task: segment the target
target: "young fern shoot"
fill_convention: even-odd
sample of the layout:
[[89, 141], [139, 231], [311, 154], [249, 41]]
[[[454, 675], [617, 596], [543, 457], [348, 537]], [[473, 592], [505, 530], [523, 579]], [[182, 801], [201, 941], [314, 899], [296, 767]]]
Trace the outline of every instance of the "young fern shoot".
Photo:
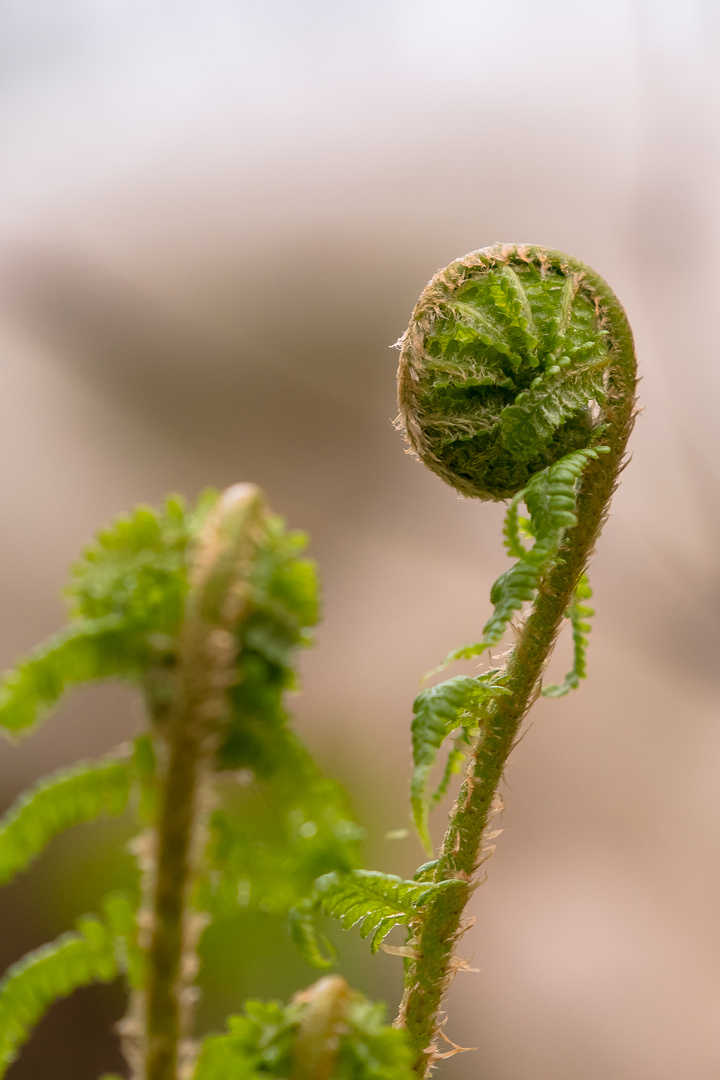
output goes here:
[[590, 590], [585, 571], [621, 470], [635, 411], [636, 364], [631, 332], [621, 305], [603, 279], [581, 262], [556, 251], [530, 246], [498, 245], [469, 254], [438, 273], [423, 291], [403, 339], [398, 377], [400, 421], [411, 450], [424, 464], [463, 495], [486, 500], [510, 500], [503, 534], [509, 555], [516, 560], [490, 591], [494, 609], [479, 642], [453, 651], [442, 665], [480, 655], [503, 638], [512, 622], [515, 641], [504, 668], [473, 677], [459, 676], [423, 692], [415, 703], [413, 809], [422, 841], [428, 845], [426, 780], [441, 744], [455, 730], [462, 736], [450, 752], [450, 768], [457, 768], [457, 748], [467, 745], [467, 768], [437, 860], [424, 873], [437, 887], [454, 881], [456, 888], [434, 891], [413, 924], [399, 1022], [409, 1033], [417, 1076], [425, 1077], [441, 1055], [437, 1043], [443, 997], [457, 964], [453, 953], [464, 928], [463, 913], [475, 885], [476, 872], [485, 855], [486, 830], [499, 803], [499, 784], [523, 719], [541, 689], [544, 670], [564, 620], [571, 621], [575, 664], [562, 686], [546, 688], [545, 694], [557, 697], [578, 685], [585, 672]]
[[[283, 698], [295, 683], [294, 656], [318, 618], [315, 566], [303, 556], [305, 536], [287, 532], [255, 486], [243, 483], [220, 495], [207, 492], [193, 509], [172, 497], [158, 513], [144, 506], [102, 531], [73, 570], [70, 623], [0, 680], [0, 727], [13, 734], [29, 731], [73, 685], [113, 677], [131, 682], [145, 698], [148, 727], [134, 742], [101, 759], [58, 771], [21, 796], [0, 821], [0, 884], [25, 870], [61, 832], [105, 816], [134, 813], [143, 832], [132, 844], [140, 865], [139, 886], [128, 893], [113, 893], [100, 900], [100, 915], [84, 916], [73, 930], [19, 960], [0, 981], [0, 1078], [49, 1006], [81, 986], [124, 978], [130, 993], [130, 1011], [121, 1025], [122, 1047], [135, 1080], [226, 1080], [230, 1075], [253, 1080], [411, 1080], [409, 1052], [404, 1033], [383, 1023], [383, 1012], [334, 975], [299, 993], [288, 1004], [248, 1002], [243, 1015], [228, 1018], [229, 1032], [198, 1037], [192, 1026], [199, 939], [206, 924], [243, 912], [261, 911], [283, 917], [312, 965], [327, 968], [333, 958], [302, 935], [317, 879], [330, 879], [355, 873], [361, 836], [341, 787], [323, 775], [291, 729]], [[398, 894], [400, 922], [409, 910]], [[375, 900], [380, 919], [393, 914]]]

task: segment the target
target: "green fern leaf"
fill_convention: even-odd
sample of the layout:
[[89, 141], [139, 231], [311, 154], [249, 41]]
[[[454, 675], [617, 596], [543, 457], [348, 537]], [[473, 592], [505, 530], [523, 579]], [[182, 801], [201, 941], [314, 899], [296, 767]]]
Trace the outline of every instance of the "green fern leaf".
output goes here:
[[112, 936], [101, 921], [91, 915], [78, 920], [78, 931], [64, 934], [55, 941], [32, 952], [10, 968], [0, 982], [0, 1078], [4, 1075], [22, 1045], [49, 1006], [56, 1000], [67, 996], [78, 988], [96, 982], [111, 982], [118, 976], [118, 969]]
[[430, 797], [429, 804], [431, 808], [441, 801], [449, 789], [452, 778], [460, 772], [466, 756], [463, 741], [467, 744], [462, 734], [455, 739], [447, 757], [443, 774], [435, 790]]
[[575, 451], [533, 477], [520, 496], [527, 506], [530, 516], [530, 527], [536, 539], [534, 546], [525, 554], [525, 559], [532, 564], [544, 567], [559, 549], [566, 529], [574, 527], [577, 523], [575, 508], [577, 483], [590, 461], [596, 459], [599, 454], [607, 452], [607, 447], [599, 446]]
[[116, 955], [119, 968], [126, 976], [131, 990], [141, 990], [146, 984], [146, 953], [140, 946], [138, 940], [137, 912], [139, 904], [139, 898], [122, 891], [116, 891], [107, 895], [102, 902], [102, 912], [109, 931], [114, 941]]
[[132, 782], [131, 761], [110, 756], [97, 762], [79, 764], [70, 769], [63, 769], [42, 780], [18, 799], [0, 821], [0, 884], [6, 883], [38, 856], [55, 835], [75, 825], [93, 820], [103, 815], [116, 816], [123, 812], [127, 804]]
[[[482, 706], [490, 699], [506, 692], [504, 688], [494, 681], [497, 671], [491, 671], [474, 678], [460, 675], [422, 691], [413, 704], [414, 717], [411, 725], [414, 769], [411, 784], [411, 805], [416, 826], [422, 843], [430, 853], [432, 849], [428, 828], [429, 803], [426, 794], [429, 775], [435, 763], [439, 749], [447, 736], [460, 726], [466, 729], [477, 726]], [[454, 768], [458, 760], [455, 754], [450, 769]], [[449, 784], [451, 772], [446, 778]]]
[[[150, 697], [161, 705], [170, 692], [168, 682], [178, 650], [188, 584], [187, 562], [192, 546], [217, 494], [208, 492], [191, 511], [173, 497], [158, 512], [143, 506], [102, 530], [73, 569], [70, 586], [71, 623], [5, 675], [0, 685], [0, 726], [13, 733], [27, 730], [52, 708], [67, 689], [80, 683], [112, 677], [134, 680], [143, 677]], [[272, 730], [286, 722], [282, 701], [285, 692], [296, 685], [295, 656], [298, 647], [310, 643], [309, 629], [317, 622], [317, 585], [314, 564], [301, 556], [307, 540], [302, 533], [286, 532], [281, 518], [270, 514], [265, 524], [265, 533], [249, 569], [249, 595], [238, 630], [239, 640], [237, 677], [230, 693], [230, 715], [218, 758], [219, 768], [261, 767], [263, 755], [272, 762]]]
[[587, 676], [586, 656], [588, 643], [588, 635], [592, 627], [587, 620], [594, 614], [594, 609], [580, 601], [590, 599], [593, 593], [586, 575], [582, 576], [574, 595], [574, 599], [566, 615], [571, 624], [573, 647], [573, 667], [566, 676], [562, 684], [550, 686], [543, 689], [543, 695], [552, 698], [558, 698], [564, 696], [572, 690], [578, 688], [580, 680]]
[[609, 355], [605, 353], [580, 367], [552, 367], [541, 377], [537, 377], [537, 386], [527, 390], [517, 396], [514, 403], [505, 407], [500, 414], [503, 445], [520, 461], [530, 461], [538, 457], [560, 427], [593, 400], [604, 400], [604, 375], [609, 363]]
[[[515, 613], [534, 599], [540, 576], [549, 566], [561, 547], [566, 531], [577, 524], [575, 509], [577, 483], [588, 464], [608, 448], [599, 446], [574, 451], [532, 477], [527, 486], [513, 497], [507, 511], [504, 528], [505, 547], [518, 561], [495, 581], [489, 597], [494, 606], [493, 614], [484, 627], [482, 641], [452, 651], [439, 667], [440, 671], [454, 661], [472, 658], [501, 641]], [[533, 545], [527, 550], [522, 543], [521, 531], [535, 539]], [[529, 519], [519, 519], [518, 508], [523, 502], [529, 511]]]
[[335, 962], [337, 954], [335, 949], [326, 937], [318, 933], [314, 918], [313, 907], [310, 901], [306, 901], [291, 909], [288, 915], [288, 926], [292, 942], [303, 959], [311, 966], [317, 969], [326, 969], [332, 966]]
[[202, 1042], [193, 1080], [362, 1080], [413, 1080], [412, 1059], [405, 1030], [386, 1025], [384, 1005], [371, 1003], [360, 994], [349, 989], [342, 979], [334, 975], [299, 993], [287, 1007], [275, 1002], [247, 1001], [243, 1015], [229, 1018], [227, 1034], [207, 1036]]
[[251, 768], [259, 775], [268, 775], [275, 770], [278, 757], [277, 744], [282, 740], [287, 718], [283, 703], [285, 692], [298, 686], [295, 669], [297, 650], [311, 643], [311, 630], [318, 618], [318, 588], [315, 564], [302, 556], [307, 541], [303, 532], [286, 532], [281, 517], [269, 516], [265, 542], [259, 550], [249, 576], [250, 591], [244, 617], [239, 630], [238, 677], [230, 693], [230, 714], [224, 739], [217, 757], [217, 767], [226, 769]]
[[519, 561], [496, 580], [491, 589], [490, 599], [494, 606], [493, 614], [483, 629], [482, 650], [500, 642], [504, 635], [516, 611], [521, 610], [525, 604], [533, 600], [537, 587], [540, 567], [524, 561]]
[[194, 509], [188, 510], [178, 497], [170, 497], [160, 510], [140, 505], [130, 515], [120, 516], [100, 532], [73, 568], [67, 594], [71, 601], [71, 617], [93, 619], [113, 615], [129, 623], [151, 627], [155, 633], [175, 634], [181, 623], [187, 586], [186, 560], [188, 548], [217, 497], [216, 492], [203, 493]]
[[117, 676], [138, 676], [147, 665], [149, 652], [147, 644], [130, 632], [122, 619], [115, 615], [107, 615], [94, 619], [78, 620], [51, 638], [5, 675], [0, 684], [0, 726], [13, 734], [29, 729], [50, 710], [68, 688], [87, 682]]
[[154, 744], [152, 738], [148, 735], [141, 735], [135, 740], [133, 750], [133, 766], [137, 779], [138, 792], [137, 807], [137, 815], [141, 823], [145, 825], [153, 825], [156, 819], [158, 788], [157, 779], [157, 764]]
[[439, 890], [451, 889], [459, 885], [455, 879], [432, 884], [412, 881], [374, 871], [357, 870], [342, 876], [334, 872], [318, 879], [316, 886], [319, 907], [326, 914], [339, 920], [346, 930], [358, 925], [362, 938], [370, 937], [371, 951], [376, 954], [387, 934], [397, 925], [410, 926], [418, 916], [419, 912]]
[[186, 511], [180, 499], [170, 499], [159, 513], [142, 506], [129, 516], [118, 519], [100, 534], [73, 569], [68, 593], [71, 607], [71, 622], [6, 674], [0, 684], [0, 726], [13, 733], [27, 730], [52, 708], [67, 689], [80, 683], [113, 677], [136, 679], [177, 646], [174, 640], [182, 620], [187, 584], [186, 560], [188, 546], [216, 495], [207, 493], [192, 512]]

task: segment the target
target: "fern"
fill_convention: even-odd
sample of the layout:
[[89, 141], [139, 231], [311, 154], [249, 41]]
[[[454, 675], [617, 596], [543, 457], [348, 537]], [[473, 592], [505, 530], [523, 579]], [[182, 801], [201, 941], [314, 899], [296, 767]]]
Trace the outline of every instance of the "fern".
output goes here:
[[[232, 490], [224, 501], [208, 492], [192, 510], [173, 497], [157, 512], [143, 506], [101, 532], [73, 569], [69, 590], [71, 623], [6, 675], [0, 688], [0, 724], [13, 733], [25, 730], [53, 707], [67, 689], [84, 682], [111, 677], [131, 680], [145, 691], [155, 732], [137, 739], [132, 759], [109, 759], [59, 772], [20, 799], [0, 824], [0, 880], [6, 881], [26, 866], [59, 831], [100, 815], [122, 813], [135, 786], [139, 820], [156, 827], [167, 795], [168, 748], [163, 747], [157, 769], [155, 743], [169, 740], [168, 722], [177, 706], [179, 672], [188, 662], [188, 625], [194, 618], [201, 634], [213, 634], [210, 651], [199, 650], [204, 665], [212, 663], [219, 628], [235, 642], [218, 655], [225, 668], [199, 675], [210, 695], [217, 677], [226, 681], [212, 744], [215, 770], [250, 768], [258, 781], [253, 790], [264, 798], [259, 831], [244, 831], [230, 797], [213, 817], [205, 871], [193, 893], [216, 917], [228, 909], [231, 891], [235, 910], [245, 873], [254, 877], [253, 900], [284, 914], [310, 894], [316, 877], [333, 869], [346, 871], [356, 865], [359, 835], [339, 786], [324, 778], [288, 728], [283, 695], [296, 685], [295, 652], [310, 641], [309, 631], [317, 618], [317, 582], [313, 563], [302, 557], [305, 536], [285, 530], [282, 520], [266, 511], [259, 491], [247, 485]], [[131, 989], [143, 990], [149, 961], [137, 944], [136, 901], [116, 895], [106, 901], [106, 918]], [[57, 959], [54, 948], [36, 957], [43, 973], [49, 965], [59, 986], [66, 957], [70, 981], [81, 942], [63, 938]], [[180, 797], [186, 800], [191, 791], [181, 784]], [[282, 805], [281, 828], [277, 828], [277, 808]]]
[[516, 396], [515, 402], [504, 409], [501, 415], [501, 426], [503, 442], [507, 449], [520, 460], [530, 461], [537, 457], [563, 423], [573, 417], [592, 400], [604, 397], [603, 379], [608, 363], [608, 355], [604, 355], [570, 368], [570, 357], [562, 357], [559, 364], [551, 366], [544, 375], [533, 380], [529, 389]]
[[123, 891], [115, 891], [103, 897], [102, 908], [104, 920], [113, 939], [115, 952], [119, 968], [126, 977], [130, 990], [139, 990], [145, 983], [147, 975], [146, 955], [139, 942], [138, 913], [138, 897]]
[[9, 672], [0, 685], [0, 726], [13, 733], [29, 729], [55, 705], [66, 690], [82, 683], [114, 677], [137, 681], [155, 666], [172, 663], [187, 590], [186, 558], [190, 541], [217, 496], [206, 492], [193, 512], [187, 512], [179, 499], [170, 498], [160, 513], [141, 506], [131, 516], [118, 518], [109, 528], [100, 532], [95, 543], [86, 549], [82, 559], [74, 566], [68, 590], [71, 620], [66, 628], [57, 633]]
[[130, 515], [117, 517], [108, 527], [101, 530], [72, 568], [70, 582], [66, 591], [70, 604], [71, 618], [97, 619], [111, 614], [129, 624], [141, 624], [152, 628], [157, 633], [176, 634], [182, 619], [184, 602], [187, 589], [187, 553], [193, 540], [217, 498], [217, 492], [206, 491], [193, 509], [188, 510], [180, 497], [170, 497], [159, 511], [146, 506], [137, 507]]
[[567, 617], [571, 623], [573, 646], [573, 667], [566, 676], [562, 684], [550, 686], [543, 689], [543, 695], [552, 698], [558, 698], [564, 696], [572, 690], [578, 688], [580, 680], [586, 677], [587, 673], [586, 657], [589, 633], [592, 627], [587, 620], [595, 613], [593, 608], [581, 602], [592, 597], [592, 591], [586, 575], [582, 575], [567, 613]]
[[612, 355], [606, 329], [598, 320], [596, 305], [584, 286], [582, 272], [549, 273], [532, 258], [506, 260], [484, 251], [452, 265], [434, 279], [424, 293], [403, 339], [399, 378], [400, 420], [414, 451], [428, 467], [464, 494], [489, 499], [510, 499], [540, 471], [576, 450], [594, 444], [597, 432], [591, 405], [605, 406]]
[[[494, 606], [493, 614], [484, 627], [482, 641], [452, 651], [441, 665], [442, 669], [455, 661], [475, 657], [499, 642], [504, 635], [514, 615], [535, 598], [541, 573], [546, 572], [559, 550], [567, 531], [576, 525], [576, 486], [588, 463], [607, 451], [607, 447], [600, 446], [575, 451], [537, 474], [511, 501], [505, 518], [504, 539], [508, 552], [519, 560], [498, 578], [491, 588], [490, 598]], [[518, 506], [524, 502], [529, 512], [529, 519], [523, 519], [523, 528], [535, 541], [528, 550], [523, 546]]]
[[446, 764], [441, 778], [436, 788], [430, 797], [429, 802], [430, 810], [442, 800], [449, 788], [452, 778], [459, 773], [465, 758], [465, 749], [468, 741], [466, 731], [463, 731], [454, 739], [446, 760]]
[[12, 734], [28, 730], [53, 707], [68, 688], [87, 682], [112, 677], [138, 677], [149, 664], [150, 651], [147, 642], [138, 639], [121, 618], [113, 614], [95, 619], [78, 620], [51, 638], [8, 673], [0, 685], [0, 725]]
[[94, 820], [102, 815], [117, 816], [125, 810], [131, 788], [132, 772], [130, 761], [111, 756], [94, 763], [81, 763], [70, 769], [60, 770], [42, 781], [19, 798], [0, 821], [0, 884], [5, 884], [26, 867], [57, 834], [77, 824]]
[[457, 881], [430, 883], [404, 880], [398, 877], [374, 871], [357, 870], [343, 876], [334, 872], [321, 877], [316, 883], [317, 905], [326, 914], [339, 920], [345, 930], [358, 926], [361, 937], [370, 937], [371, 952], [376, 953], [391, 930], [398, 925], [410, 926], [418, 918], [422, 908], [436, 895], [463, 884]]
[[77, 921], [78, 931], [64, 934], [55, 941], [32, 952], [10, 968], [0, 983], [0, 1077], [17, 1055], [18, 1050], [49, 1006], [56, 1000], [67, 996], [78, 988], [96, 982], [111, 982], [118, 976], [118, 970], [113, 937], [104, 924], [94, 916], [87, 916]]
[[194, 1074], [194, 1080], [258, 1080], [274, 1078], [278, 1080], [412, 1080], [411, 1059], [404, 1032], [384, 1024], [384, 1006], [371, 1004], [360, 994], [351, 992], [344, 981], [338, 977], [326, 978], [299, 994], [285, 1007], [277, 1003], [246, 1002], [244, 1015], [228, 1018], [228, 1034], [207, 1036], [203, 1041]]
[[[470, 880], [481, 860], [502, 774], [523, 720], [536, 694], [563, 617], [568, 616], [573, 632], [574, 664], [562, 685], [546, 689], [549, 696], [561, 696], [585, 676], [589, 608], [580, 602], [590, 596], [584, 572], [614, 489], [633, 420], [636, 371], [632, 337], [623, 310], [607, 285], [589, 268], [564, 254], [530, 246], [497, 245], [465, 256], [438, 273], [424, 290], [402, 340], [398, 375], [399, 421], [413, 452], [430, 469], [465, 496], [509, 502], [503, 531], [505, 546], [514, 563], [491, 587], [492, 612], [479, 641], [451, 653], [444, 663], [476, 657], [501, 641], [512, 623], [516, 638], [500, 680], [508, 696], [488, 700], [478, 726], [483, 736], [472, 740], [461, 722], [440, 786], [443, 790], [466, 747], [470, 760], [462, 790], [451, 814], [440, 855], [431, 872], [434, 881]], [[414, 951], [406, 966], [405, 991], [398, 1019], [412, 1035], [415, 1074], [425, 1079], [438, 1056], [436, 1040], [443, 996], [453, 969], [453, 948], [461, 929], [462, 896], [447, 904], [441, 896], [430, 900], [414, 932]], [[432, 762], [439, 742], [463, 718], [450, 712], [427, 724], [423, 754]], [[424, 798], [413, 806], [427, 842], [424, 758], [414, 780]]]
[[319, 934], [315, 922], [315, 905], [311, 899], [305, 898], [289, 910], [288, 917], [288, 927], [291, 940], [297, 951], [310, 966], [320, 970], [332, 967], [336, 960], [337, 953], [331, 942], [323, 935]]
[[295, 656], [297, 649], [311, 644], [311, 631], [318, 618], [318, 589], [315, 563], [302, 556], [307, 543], [307, 537], [301, 532], [286, 532], [281, 518], [273, 515], [268, 518], [266, 535], [249, 574], [249, 593], [244, 617], [238, 631], [237, 677], [230, 691], [228, 723], [218, 755], [218, 767], [232, 769], [247, 767], [262, 775], [271, 773], [277, 764], [277, 744], [283, 742], [281, 732], [288, 720], [283, 703], [285, 692], [296, 687]]
[[[430, 852], [432, 847], [428, 829], [429, 803], [426, 794], [428, 779], [440, 748], [446, 737], [459, 727], [463, 728], [466, 739], [477, 732], [484, 706], [487, 701], [507, 691], [495, 680], [496, 670], [474, 678], [460, 675], [422, 691], [413, 703], [412, 740], [414, 769], [411, 784], [411, 803], [414, 820], [423, 845]], [[462, 754], [456, 750], [449, 760], [448, 770], [442, 780], [434, 801], [441, 797]]]

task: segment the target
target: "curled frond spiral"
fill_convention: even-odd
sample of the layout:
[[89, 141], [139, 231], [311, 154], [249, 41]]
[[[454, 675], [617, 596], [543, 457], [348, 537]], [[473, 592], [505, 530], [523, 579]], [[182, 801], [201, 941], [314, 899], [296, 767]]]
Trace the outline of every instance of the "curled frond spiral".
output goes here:
[[602, 311], [582, 265], [562, 254], [537, 247], [497, 245], [471, 253], [440, 271], [423, 291], [403, 338], [398, 379], [401, 426], [413, 452], [429, 468], [463, 494], [487, 500], [507, 500], [524, 488], [532, 476], [572, 452], [595, 445], [602, 428], [604, 406], [609, 390], [608, 370], [612, 356], [612, 344]]

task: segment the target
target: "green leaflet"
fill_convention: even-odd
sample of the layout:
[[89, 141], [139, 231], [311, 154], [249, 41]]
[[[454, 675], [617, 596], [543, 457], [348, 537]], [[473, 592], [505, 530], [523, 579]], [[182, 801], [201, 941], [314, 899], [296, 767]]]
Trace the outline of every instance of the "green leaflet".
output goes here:
[[203, 1040], [192, 1080], [260, 1080], [260, 1076], [288, 1078], [292, 1057], [292, 1047], [297, 1021], [280, 1003], [247, 1001], [243, 1016], [228, 1017], [228, 1034], [206, 1036]]
[[[385, 1006], [367, 1001], [361, 994], [351, 991], [337, 978], [319, 983], [300, 994], [287, 1007], [275, 1002], [247, 1001], [243, 1015], [229, 1018], [227, 1034], [207, 1036], [202, 1043], [193, 1080], [349, 1080], [412, 1080], [411, 1058], [404, 1031], [391, 1027], [384, 1022]], [[330, 992], [336, 1000], [325, 1004]], [[324, 1009], [327, 1016], [318, 1015], [319, 1008]]]
[[[503, 686], [495, 682], [496, 670], [474, 678], [460, 675], [422, 691], [413, 704], [414, 715], [411, 726], [414, 769], [411, 784], [411, 802], [414, 820], [421, 841], [430, 854], [432, 845], [428, 829], [429, 802], [427, 796], [428, 777], [436, 761], [438, 751], [447, 736], [461, 726], [466, 742], [477, 730], [484, 704], [492, 698], [507, 692]], [[448, 759], [448, 765], [437, 792], [431, 801], [436, 801], [444, 794], [453, 771], [458, 767], [463, 755], [457, 744]]]
[[55, 1000], [67, 996], [78, 988], [96, 982], [112, 982], [118, 974], [113, 937], [104, 924], [94, 916], [86, 916], [77, 922], [78, 931], [64, 934], [55, 941], [32, 952], [10, 968], [0, 982], [0, 1078], [15, 1058], [18, 1050], [47, 1009]]
[[[169, 696], [168, 680], [176, 658], [187, 590], [187, 561], [197, 534], [217, 496], [207, 491], [190, 511], [178, 498], [170, 498], [158, 512], [143, 506], [102, 530], [73, 569], [69, 589], [71, 622], [6, 674], [0, 683], [0, 726], [13, 733], [28, 730], [52, 708], [66, 690], [81, 683], [113, 677], [143, 681], [152, 698], [162, 706]], [[239, 627], [238, 677], [230, 692], [231, 708], [225, 737], [219, 752], [219, 767], [272, 767], [272, 728], [286, 723], [281, 699], [286, 690], [295, 686], [294, 656], [298, 647], [310, 643], [309, 631], [318, 619], [317, 584], [314, 564], [301, 556], [307, 540], [302, 533], [286, 532], [281, 518], [269, 514], [264, 535], [249, 571], [249, 595]]]
[[128, 515], [119, 516], [107, 527], [100, 530], [92, 543], [83, 551], [81, 559], [72, 567], [70, 583], [66, 591], [71, 607], [71, 617], [95, 619], [110, 614], [132, 624], [142, 624], [157, 633], [174, 635], [180, 625], [187, 588], [186, 560], [189, 546], [217, 498], [217, 493], [208, 491], [202, 494], [195, 508], [188, 510], [181, 498], [171, 496], [159, 510], [140, 505]]
[[[590, 461], [607, 450], [602, 446], [574, 451], [553, 465], [534, 475], [526, 487], [514, 496], [509, 506], [504, 525], [505, 544], [510, 555], [518, 560], [512, 567], [498, 578], [492, 587], [490, 597], [495, 609], [484, 628], [482, 641], [451, 652], [442, 664], [440, 669], [457, 660], [470, 659], [501, 641], [515, 613], [535, 597], [540, 576], [549, 566], [561, 547], [566, 530], [578, 524], [575, 510], [577, 482]], [[529, 511], [529, 519], [519, 519], [518, 508], [523, 502]], [[521, 531], [535, 539], [529, 550], [523, 544]]]
[[26, 730], [54, 706], [65, 691], [77, 684], [112, 677], [137, 679], [155, 663], [174, 651], [174, 638], [181, 624], [187, 585], [186, 561], [188, 546], [216, 495], [206, 492], [194, 511], [187, 511], [181, 500], [171, 497], [159, 511], [140, 506], [130, 516], [120, 517], [100, 533], [73, 568], [68, 589], [71, 622], [5, 675], [0, 686], [0, 725], [13, 733]]
[[146, 954], [138, 942], [137, 912], [140, 898], [118, 890], [107, 895], [102, 902], [103, 916], [114, 942], [115, 952], [119, 968], [125, 975], [132, 990], [140, 990], [145, 983], [146, 965]]
[[319, 934], [315, 925], [314, 912], [312, 900], [304, 899], [297, 906], [290, 909], [288, 916], [288, 927], [293, 944], [302, 957], [314, 968], [322, 970], [332, 967], [336, 960], [337, 953], [332, 944], [325, 936]]
[[377, 953], [384, 939], [396, 925], [410, 926], [417, 917], [419, 912], [438, 892], [457, 887], [463, 883], [453, 879], [436, 883], [408, 881], [395, 876], [367, 870], [356, 870], [347, 874], [329, 873], [316, 881], [316, 901], [320, 910], [340, 921], [345, 930], [358, 925], [361, 937], [370, 937], [371, 952]]
[[133, 774], [132, 761], [110, 756], [97, 762], [80, 763], [72, 768], [61, 770], [44, 779], [20, 796], [0, 821], [0, 884], [5, 884], [26, 867], [57, 834], [81, 822], [89, 822], [102, 815], [116, 816], [122, 813], [127, 805]]
[[547, 697], [558, 698], [579, 687], [579, 680], [586, 677], [586, 656], [589, 633], [592, 627], [587, 620], [595, 613], [593, 608], [579, 601], [591, 599], [592, 591], [587, 576], [583, 574], [575, 592], [573, 601], [566, 614], [571, 624], [573, 645], [573, 667], [566, 676], [562, 684], [550, 686], [543, 689], [542, 694]]
[[311, 630], [318, 620], [318, 586], [315, 564], [302, 556], [307, 542], [305, 533], [285, 531], [282, 518], [269, 516], [265, 541], [258, 553], [249, 576], [250, 593], [246, 610], [239, 631], [238, 678], [230, 693], [230, 714], [225, 738], [218, 754], [218, 768], [251, 768], [257, 775], [269, 775], [274, 770], [277, 757], [277, 746], [287, 721], [283, 700], [285, 692], [297, 686], [295, 669], [297, 649], [312, 643]]
[[68, 688], [85, 682], [117, 676], [130, 677], [139, 675], [148, 662], [149, 652], [147, 644], [119, 616], [108, 615], [93, 619], [78, 620], [49, 639], [4, 676], [0, 685], [0, 725], [13, 734], [29, 729], [49, 711]]
[[454, 740], [447, 757], [443, 774], [435, 790], [430, 797], [430, 809], [440, 802], [447, 792], [453, 776], [459, 773], [465, 760], [465, 751], [463, 747], [465, 741], [465, 734], [463, 730]]
[[500, 418], [503, 442], [509, 451], [520, 461], [529, 461], [541, 454], [558, 429], [587, 405], [589, 401], [603, 396], [603, 376], [608, 363], [607, 354], [577, 368], [565, 367], [552, 367], [542, 376], [536, 378], [530, 389], [518, 395], [514, 403], [503, 409]]

